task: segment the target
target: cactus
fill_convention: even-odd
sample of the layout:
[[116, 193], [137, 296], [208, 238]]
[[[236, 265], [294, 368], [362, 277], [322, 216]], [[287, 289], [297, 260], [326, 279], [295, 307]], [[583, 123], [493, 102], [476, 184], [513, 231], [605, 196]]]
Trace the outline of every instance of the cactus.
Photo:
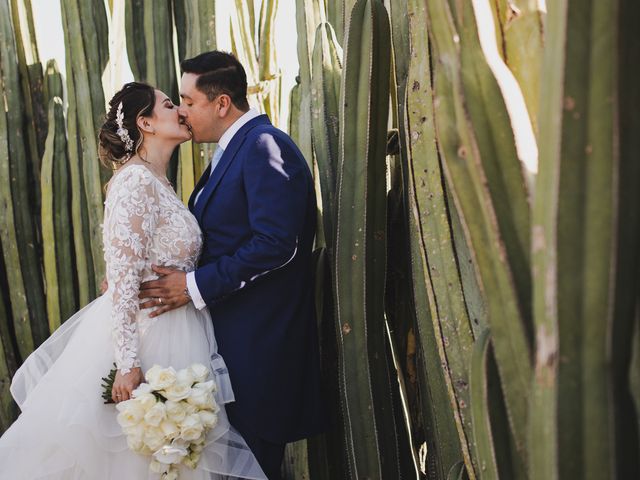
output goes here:
[[301, 133], [297, 139], [299, 147], [313, 172], [315, 160], [311, 138], [306, 132], [312, 131], [311, 102], [311, 60], [313, 53], [313, 41], [318, 26], [325, 21], [324, 2], [317, 0], [296, 0], [296, 24], [298, 33], [297, 44], [298, 56], [300, 67], [299, 73], [300, 81], [299, 86], [300, 104], [297, 117], [292, 116], [291, 120], [297, 122], [297, 130]]
[[262, 91], [264, 112], [268, 115], [274, 125], [280, 126], [281, 121], [279, 117], [281, 97], [281, 73], [277, 65], [276, 49], [274, 47], [274, 24], [277, 10], [278, 0], [263, 0], [261, 6], [260, 12], [259, 35], [259, 43], [258, 66], [260, 86]]
[[544, 14], [541, 10], [539, 2], [531, 2], [527, 0], [493, 0], [491, 4], [495, 7], [497, 19], [496, 28], [498, 32], [498, 45], [503, 47], [502, 56], [517, 80], [522, 90], [532, 124], [535, 130], [538, 124], [538, 114], [543, 45], [543, 26]]
[[319, 26], [316, 32], [312, 66], [313, 70], [312, 82], [311, 119], [311, 129], [313, 145], [320, 175], [321, 193], [323, 210], [324, 234], [326, 244], [333, 253], [334, 237], [334, 220], [336, 211], [335, 204], [338, 158], [339, 110], [340, 86], [342, 74], [342, 50], [338, 44], [332, 28], [329, 24], [325, 23]]
[[[417, 217], [414, 221], [420, 234], [418, 238], [411, 238], [421, 247], [421, 262], [423, 266], [425, 287], [428, 297], [435, 343], [441, 363], [446, 366], [444, 377], [451, 406], [450, 414], [455, 421], [460, 449], [469, 477], [475, 478], [470, 446], [472, 435], [470, 408], [468, 363], [473, 347], [474, 337], [465, 302], [452, 235], [446, 195], [443, 185], [441, 167], [435, 147], [435, 133], [432, 122], [434, 112], [432, 104], [431, 79], [427, 60], [419, 61], [418, 51], [422, 57], [428, 48], [417, 20], [411, 22], [412, 55], [413, 61], [409, 83], [413, 86], [408, 93], [407, 103], [409, 127], [414, 133], [409, 141], [411, 154], [410, 167], [412, 213]], [[423, 343], [421, 348], [433, 348]], [[427, 102], [421, 102], [418, 98], [426, 98]]]
[[[47, 296], [47, 311], [50, 331], [53, 332], [64, 320], [72, 315], [76, 308], [73, 266], [73, 247], [72, 240], [67, 233], [68, 226], [71, 222], [69, 207], [71, 197], [69, 187], [69, 173], [62, 101], [59, 96], [52, 96], [49, 105], [49, 130], [42, 165], [41, 189], [43, 198], [41, 215], [44, 251], [44, 268]], [[47, 70], [48, 76], [60, 77], [55, 62], [49, 62]], [[57, 93], [62, 94], [61, 88]]]
[[178, 56], [180, 60], [192, 57], [200, 53], [216, 49], [215, 6], [215, 1], [207, 0], [197, 0], [188, 2], [173, 2], [173, 8], [178, 39]]
[[383, 303], [385, 279], [386, 181], [385, 163], [387, 120], [389, 104], [390, 34], [387, 13], [380, 1], [362, 0], [356, 3], [350, 18], [346, 44], [340, 115], [340, 146], [334, 283], [336, 294], [337, 327], [340, 335], [340, 362], [341, 388], [350, 473], [352, 477], [393, 478], [397, 476], [397, 446], [391, 396], [388, 387]]
[[[175, 54], [173, 48], [173, 11], [169, 0], [156, 1], [148, 0], [132, 0], [125, 3], [125, 22], [127, 53], [134, 77], [138, 81], [146, 82], [165, 93], [175, 103], [179, 102]], [[174, 185], [178, 184], [179, 153], [176, 149], [168, 167], [167, 177]], [[178, 38], [184, 38], [185, 34], [181, 33]]]
[[469, 363], [470, 379], [471, 415], [472, 413], [474, 457], [475, 461], [478, 466], [478, 479], [498, 479], [499, 477], [494, 447], [490, 413], [488, 385], [488, 361], [490, 341], [489, 331], [485, 329], [477, 340]]
[[[403, 131], [411, 132], [406, 142], [407, 160], [409, 229], [412, 258], [414, 299], [417, 317], [417, 346], [423, 353], [418, 357], [429, 363], [423, 367], [427, 374], [429, 395], [433, 400], [426, 410], [429, 414], [427, 421], [435, 436], [449, 439], [444, 443], [433, 442], [429, 474], [442, 479], [460, 459], [464, 458], [472, 474], [473, 470], [463, 424], [461, 404], [470, 405], [465, 395], [458, 401], [456, 394], [464, 391], [463, 386], [469, 384], [461, 364], [470, 353], [469, 344], [470, 336], [468, 319], [461, 299], [446, 210], [446, 199], [442, 188], [441, 171], [436, 148], [433, 111], [428, 38], [425, 34], [423, 25], [426, 20], [426, 8], [421, 2], [409, 1], [408, 5], [411, 60], [407, 83], [406, 108]], [[451, 372], [447, 360], [447, 354], [457, 354], [457, 368]], [[444, 362], [447, 368], [431, 372], [427, 365]], [[451, 353], [445, 352], [445, 343], [453, 342]], [[446, 291], [445, 282], [451, 283], [451, 293]], [[453, 391], [456, 382], [460, 392]], [[463, 381], [458, 383], [452, 374]], [[470, 418], [467, 413], [467, 432]]]
[[[98, 286], [104, 277], [104, 265], [101, 228], [103, 212], [103, 184], [106, 180], [107, 172], [100, 166], [97, 150], [97, 133], [105, 115], [105, 104], [101, 78], [108, 58], [107, 21], [104, 3], [98, 0], [75, 0], [61, 3], [67, 53], [67, 90], [69, 97], [70, 114], [68, 120], [70, 163], [74, 195], [80, 193], [76, 190], [84, 191], [84, 198], [75, 198], [73, 202], [82, 204], [82, 216], [76, 213], [73, 220], [81, 222], [82, 229], [88, 228], [90, 257], [85, 260], [81, 258], [78, 264], [80, 286], [85, 278], [89, 280], [88, 291], [81, 286], [81, 306], [96, 295]], [[80, 243], [86, 232], [75, 231], [76, 242]], [[76, 255], [84, 256], [82, 245], [77, 245]], [[81, 219], [85, 214], [88, 219], [88, 226]]]
[[[486, 99], [482, 97], [478, 103], [478, 90], [471, 87], [472, 78], [464, 79], [461, 64], [461, 49], [458, 43], [452, 12], [446, 1], [437, 0], [427, 4], [430, 32], [434, 53], [435, 126], [440, 154], [444, 160], [447, 183], [451, 185], [456, 208], [460, 215], [472, 254], [476, 261], [479, 284], [484, 296], [508, 412], [511, 427], [519, 449], [524, 454], [526, 437], [527, 402], [531, 369], [530, 350], [525, 317], [527, 292], [526, 288], [529, 272], [525, 245], [527, 210], [522, 213], [523, 218], [515, 214], [526, 207], [526, 197], [522, 196], [524, 183], [513, 144], [513, 138], [505, 137], [497, 150], [494, 134], [505, 135], [484, 125], [489, 117], [498, 117], [495, 124], [503, 124], [507, 115], [504, 105], [493, 110], [490, 116], [473, 121], [467, 106], [473, 102], [476, 116]], [[496, 94], [493, 98], [500, 103], [502, 98], [489, 77], [475, 35], [475, 29], [471, 28], [465, 61], [479, 69], [484, 83], [494, 86], [490, 91]], [[466, 22], [474, 20], [473, 12], [465, 11]], [[511, 267], [524, 269], [515, 278]], [[504, 170], [497, 167], [496, 159], [506, 166]], [[479, 124], [483, 136], [476, 137]], [[504, 155], [495, 159], [496, 151]], [[514, 245], [507, 249], [507, 240]], [[512, 211], [504, 211], [511, 205]], [[512, 142], [511, 148], [504, 143]]]
[[[10, 312], [6, 302], [6, 294], [0, 297], [0, 406], [0, 431], [6, 430], [17, 415], [17, 409], [10, 392], [10, 379], [17, 368], [17, 364], [14, 352], [9, 329], [10, 317]], [[3, 257], [0, 247], [0, 272], [5, 272]], [[2, 283], [4, 286], [6, 281], [3, 277]]]
[[[624, 268], [618, 266], [630, 260], [630, 253], [637, 250], [638, 229], [620, 225], [619, 198], [637, 198], [638, 169], [635, 158], [637, 152], [620, 150], [619, 106], [629, 100], [618, 95], [624, 66], [611, 54], [624, 31], [621, 27], [621, 12], [638, 15], [638, 8], [623, 9], [624, 2], [594, 2], [588, 6], [568, 0], [553, 4], [547, 22], [550, 42], [562, 42], [566, 49], [546, 50], [544, 61], [545, 86], [541, 94], [540, 125], [540, 171], [537, 179], [533, 234], [536, 348], [532, 403], [529, 446], [531, 478], [581, 478], [590, 479], [629, 478], [630, 472], [638, 472], [637, 462], [616, 458], [616, 435], [622, 435], [622, 427], [616, 432], [614, 418], [623, 405], [612, 390], [620, 371], [626, 371], [631, 348], [634, 313], [628, 283], [619, 281]], [[630, 307], [621, 315], [617, 302], [625, 297]], [[628, 357], [619, 363], [613, 361], [613, 350], [618, 350]], [[635, 271], [626, 271], [627, 280], [637, 279], [637, 253]], [[633, 181], [621, 181], [620, 172], [632, 175]]]
[[[30, 209], [26, 150], [23, 141], [23, 100], [19, 79], [16, 40], [11, 22], [11, 14], [8, 1], [4, 0], [0, 4], [0, 39], [3, 46], [3, 51], [1, 56], [0, 83], [7, 110], [1, 114], [0, 134], [4, 137], [1, 142], [0, 166], [3, 185], [0, 189], [4, 208], [2, 232], [3, 249], [11, 297], [14, 327], [20, 355], [24, 358], [33, 351], [34, 341], [43, 341], [42, 332], [37, 320], [45, 318], [44, 296], [37, 249], [36, 232]], [[36, 322], [29, 324], [32, 319]]]
[[261, 0], [258, 29], [256, 33], [255, 6], [255, 1], [248, 2], [236, 0], [236, 8], [232, 11], [230, 29], [233, 53], [243, 65], [247, 74], [249, 102], [256, 108], [268, 115], [274, 125], [280, 126], [279, 112], [280, 108], [281, 84], [280, 72], [277, 67], [276, 54], [273, 44], [274, 32], [273, 28], [278, 4], [277, 0]]
[[640, 310], [637, 312], [633, 337], [632, 354], [629, 371], [628, 378], [631, 394], [635, 409], [636, 420], [638, 429], [640, 432]]
[[325, 0], [326, 21], [333, 27], [339, 45], [342, 46], [344, 37], [344, 1], [337, 1]]
[[[25, 125], [27, 125], [25, 147], [29, 159], [30, 189], [33, 195], [32, 201], [34, 212], [38, 212], [40, 199], [39, 190], [36, 186], [39, 180], [40, 162], [44, 146], [44, 138], [46, 134], [46, 112], [42, 105], [42, 66], [39, 61], [37, 45], [35, 41], [35, 30], [33, 22], [30, 0], [11, 0], [11, 11], [13, 25], [17, 41], [16, 50], [25, 110]], [[28, 31], [23, 34], [24, 27]]]
[[[640, 45], [637, 34], [637, 26], [640, 21], [640, 4], [626, 0], [618, 4], [618, 20], [618, 57], [617, 90], [619, 114], [618, 118], [620, 158], [618, 177], [618, 193], [616, 207], [618, 222], [616, 237], [617, 261], [616, 292], [612, 340], [612, 371], [617, 372], [613, 377], [613, 394], [616, 407], [614, 414], [616, 431], [615, 452], [618, 476], [629, 478], [640, 475], [640, 443], [636, 440], [640, 435], [640, 414], [638, 393], [640, 342], [640, 329], [638, 321], [638, 284], [640, 272], [640, 251], [637, 247], [640, 243], [640, 218], [636, 210], [626, 205], [640, 205], [640, 164], [637, 160], [637, 153], [640, 149], [640, 137], [636, 132], [640, 131], [640, 111], [637, 107], [640, 102], [640, 87], [637, 64], [633, 59], [640, 57]], [[635, 415], [637, 426], [629, 421]], [[634, 325], [636, 331], [635, 338], [633, 333]], [[634, 337], [633, 344], [628, 341]], [[629, 319], [635, 317], [635, 321]]]
[[[178, 43], [179, 61], [189, 58], [203, 52], [214, 50], [216, 46], [215, 5], [214, 1], [199, 0], [187, 2], [172, 2], [174, 13]], [[197, 181], [205, 169], [214, 152], [214, 144], [196, 144], [191, 141], [180, 145], [178, 193], [186, 204]]]

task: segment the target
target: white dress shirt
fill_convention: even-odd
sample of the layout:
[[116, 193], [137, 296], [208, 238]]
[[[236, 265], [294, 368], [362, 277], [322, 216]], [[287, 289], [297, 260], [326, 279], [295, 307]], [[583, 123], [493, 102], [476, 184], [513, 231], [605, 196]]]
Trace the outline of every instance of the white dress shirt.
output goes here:
[[[249, 121], [260, 115], [258, 111], [252, 108], [251, 108], [234, 122], [224, 133], [221, 137], [218, 143], [218, 147], [224, 151], [227, 147], [237, 132]], [[187, 288], [195, 307], [200, 310], [207, 306], [201, 295], [196, 282], [194, 272], [189, 272], [186, 276]], [[196, 196], [195, 202], [197, 202], [200, 194], [204, 188], [203, 184], [203, 188]], [[210, 176], [217, 165], [212, 165]]]

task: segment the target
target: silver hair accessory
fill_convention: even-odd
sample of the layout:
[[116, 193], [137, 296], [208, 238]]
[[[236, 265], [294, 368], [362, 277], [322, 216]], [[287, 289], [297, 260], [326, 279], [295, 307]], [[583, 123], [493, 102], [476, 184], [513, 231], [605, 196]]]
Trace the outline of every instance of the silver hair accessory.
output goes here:
[[130, 137], [127, 129], [123, 125], [124, 118], [123, 109], [123, 104], [124, 103], [120, 102], [117, 110], [116, 117], [116, 121], [118, 128], [116, 132], [118, 136], [125, 145], [125, 152], [133, 152], [134, 142]]

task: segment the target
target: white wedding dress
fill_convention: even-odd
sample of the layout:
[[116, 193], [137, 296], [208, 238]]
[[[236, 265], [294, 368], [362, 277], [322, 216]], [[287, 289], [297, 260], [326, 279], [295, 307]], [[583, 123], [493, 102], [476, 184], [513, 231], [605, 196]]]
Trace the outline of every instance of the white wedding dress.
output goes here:
[[218, 387], [216, 398], [221, 407], [217, 425], [208, 433], [206, 446], [195, 471], [181, 465], [179, 473], [182, 480], [234, 478], [262, 479], [266, 478], [242, 437], [230, 427], [223, 404], [233, 401], [233, 393], [224, 361], [218, 354], [211, 319], [207, 310], [197, 311], [192, 303], [154, 318], [139, 309], [138, 293], [140, 282], [155, 278], [150, 264], [172, 266], [188, 271], [194, 270], [202, 244], [202, 236], [196, 220], [169, 187], [164, 185], [146, 166], [132, 164], [123, 168], [111, 180], [105, 206], [103, 233], [109, 290], [69, 319], [45, 342], [27, 358], [12, 380], [11, 391], [22, 412], [19, 417], [0, 439], [0, 480], [123, 480], [156, 479], [160, 476], [149, 471], [150, 458], [136, 454], [128, 449], [126, 439], [116, 419], [117, 411], [114, 404], [103, 404], [101, 378], [107, 375], [114, 362], [122, 372], [139, 365], [144, 372], [155, 364], [182, 369], [196, 362], [210, 366]]

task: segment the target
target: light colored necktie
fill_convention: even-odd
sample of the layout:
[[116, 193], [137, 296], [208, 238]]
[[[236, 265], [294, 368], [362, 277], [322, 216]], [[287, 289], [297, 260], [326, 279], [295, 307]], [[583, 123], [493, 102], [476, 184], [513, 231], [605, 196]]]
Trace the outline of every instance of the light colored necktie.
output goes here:
[[219, 145], [217, 145], [212, 158], [210, 175], [210, 177], [220, 160], [225, 150]]
[[[210, 176], [211, 179], [211, 175], [219, 162], [224, 152], [224, 149], [218, 145], [215, 150], [211, 161], [211, 165]], [[200, 191], [198, 192], [194, 203], [197, 203], [200, 196], [202, 192], [206, 186], [206, 181], [205, 183]]]

